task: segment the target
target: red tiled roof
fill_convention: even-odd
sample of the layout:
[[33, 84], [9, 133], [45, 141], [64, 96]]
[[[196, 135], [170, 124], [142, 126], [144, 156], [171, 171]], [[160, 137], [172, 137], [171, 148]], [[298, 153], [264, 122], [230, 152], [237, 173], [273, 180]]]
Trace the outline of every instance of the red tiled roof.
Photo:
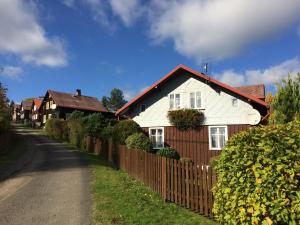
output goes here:
[[66, 93], [50, 90], [47, 92], [51, 95], [57, 106], [66, 108], [70, 108], [74, 109], [91, 111], [100, 112], [108, 112], [107, 110], [97, 98], [93, 97], [86, 96], [80, 95], [81, 96], [76, 96], [73, 94]]
[[143, 92], [134, 98], [117, 111], [116, 114], [117, 115], [121, 114], [123, 111], [136, 102], [141, 98], [146, 95], [148, 94], [156, 88], [164, 83], [171, 77], [175, 75], [179, 71], [185, 71], [190, 73], [207, 81], [225, 89], [229, 91], [245, 98], [260, 105], [264, 107], [269, 108], [269, 105], [265, 102], [256, 97], [243, 92], [237, 89], [219, 81], [212, 78], [202, 73], [200, 73], [188, 67], [183, 65], [179, 65], [169, 73], [156, 82], [148, 88]]
[[35, 104], [36, 106], [37, 111], [40, 107], [42, 102], [42, 99], [40, 98], [37, 98], [33, 99], [34, 106]]
[[259, 84], [261, 85], [254, 85], [246, 86], [234, 87], [237, 89], [246, 94], [251, 95], [257, 97], [255, 98], [264, 99], [265, 97], [265, 88], [264, 84]]

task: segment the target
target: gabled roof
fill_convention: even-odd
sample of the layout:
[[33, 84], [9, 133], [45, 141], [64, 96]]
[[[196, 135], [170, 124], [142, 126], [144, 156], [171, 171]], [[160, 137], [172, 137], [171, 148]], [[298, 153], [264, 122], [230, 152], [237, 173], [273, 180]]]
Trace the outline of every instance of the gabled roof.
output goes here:
[[31, 110], [33, 99], [31, 98], [27, 99], [26, 99], [21, 102], [21, 108], [22, 106], [24, 110]]
[[202, 73], [200, 73], [186, 66], [182, 65], [179, 65], [169, 73], [156, 82], [140, 94], [134, 98], [126, 104], [116, 112], [116, 115], [120, 115], [123, 111], [132, 105], [145, 96], [149, 94], [155, 89], [163, 84], [170, 78], [176, 75], [178, 71], [185, 71], [190, 73], [195, 76], [199, 77], [203, 79], [207, 82], [223, 88], [224, 89], [230, 92], [240, 96], [258, 104], [266, 108], [270, 107], [267, 103], [254, 96], [250, 95], [239, 90], [226, 84], [212, 78]]
[[237, 89], [246, 94], [251, 95], [257, 97], [255, 98], [264, 99], [265, 97], [265, 88], [264, 84], [260, 84], [258, 85], [254, 85], [246, 86], [234, 87]]
[[43, 99], [41, 98], [36, 98], [34, 99], [33, 100], [33, 105], [37, 105], [36, 106], [37, 111], [40, 107]]
[[91, 111], [100, 112], [108, 112], [108, 111], [97, 98], [88, 96], [69, 94], [71, 93], [65, 93], [52, 90], [48, 90], [47, 93], [49, 93], [52, 97], [55, 103], [58, 107], [69, 108], [81, 110]]

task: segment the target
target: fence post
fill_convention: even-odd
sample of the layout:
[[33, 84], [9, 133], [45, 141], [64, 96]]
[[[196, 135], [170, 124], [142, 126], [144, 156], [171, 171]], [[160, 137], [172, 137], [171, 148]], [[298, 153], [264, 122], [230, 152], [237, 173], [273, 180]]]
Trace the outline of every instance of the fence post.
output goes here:
[[167, 198], [167, 187], [165, 186], [167, 186], [166, 182], [167, 184], [166, 176], [167, 176], [166, 172], [166, 168], [167, 164], [166, 163], [166, 159], [165, 157], [161, 157], [162, 167], [162, 177], [161, 175], [162, 179], [162, 196], [165, 202]]

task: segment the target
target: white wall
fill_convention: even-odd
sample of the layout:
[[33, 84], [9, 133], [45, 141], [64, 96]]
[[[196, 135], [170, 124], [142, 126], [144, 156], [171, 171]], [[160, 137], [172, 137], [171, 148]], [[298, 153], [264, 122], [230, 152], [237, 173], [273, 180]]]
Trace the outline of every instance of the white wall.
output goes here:
[[[171, 79], [164, 85], [153, 92], [133, 107], [129, 114], [132, 118], [135, 121], [142, 127], [165, 126], [171, 126], [167, 117], [167, 113], [169, 110], [169, 93], [181, 93], [181, 106], [187, 108], [189, 107], [189, 93], [195, 91], [201, 91], [202, 95], [202, 100], [203, 110], [205, 117], [204, 125], [238, 124], [249, 124], [248, 114], [253, 111], [253, 107], [247, 102], [241, 99], [238, 99], [238, 107], [232, 107], [232, 98], [235, 98], [231, 94], [216, 90], [207, 84], [201, 81], [200, 78], [192, 77], [188, 74], [183, 74]], [[140, 112], [141, 104], [145, 104], [146, 108], [145, 112]]]

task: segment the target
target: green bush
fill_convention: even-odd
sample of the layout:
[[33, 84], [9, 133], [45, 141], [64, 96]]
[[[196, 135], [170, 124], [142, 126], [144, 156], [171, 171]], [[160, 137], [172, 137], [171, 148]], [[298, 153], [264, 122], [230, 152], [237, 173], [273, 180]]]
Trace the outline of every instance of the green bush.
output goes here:
[[143, 150], [143, 151], [152, 153], [153, 151], [152, 144], [149, 138], [150, 137], [148, 137], [142, 133], [136, 133], [131, 135], [125, 140], [127, 148], [132, 149], [134, 149]]
[[300, 183], [300, 122], [294, 121], [284, 125], [273, 125], [253, 128], [238, 134], [230, 139], [218, 158], [213, 161], [213, 165], [218, 175], [218, 180], [216, 185], [213, 189], [215, 201], [213, 211], [218, 221], [222, 224], [300, 224], [300, 191], [299, 187]]
[[48, 135], [56, 139], [64, 141], [68, 140], [68, 128], [67, 123], [66, 121], [54, 118], [50, 118], [52, 119], [48, 119], [45, 126], [45, 130]]
[[96, 113], [89, 115], [87, 118], [86, 125], [86, 129], [87, 135], [89, 135], [95, 137], [101, 137], [102, 130], [107, 126], [107, 121], [104, 116], [100, 113]]
[[203, 112], [200, 111], [195, 109], [182, 109], [178, 110], [173, 110], [168, 112], [168, 118], [171, 124], [181, 130], [195, 129], [196, 127], [200, 126], [204, 119], [204, 115]]
[[82, 148], [84, 148], [84, 139], [87, 134], [87, 125], [86, 127], [87, 121], [87, 117], [85, 117], [83, 112], [75, 111], [68, 117], [69, 138], [70, 143], [77, 147]]
[[168, 147], [167, 148], [163, 148], [158, 150], [156, 153], [157, 155], [168, 158], [179, 160], [180, 158], [179, 154], [178, 153], [175, 149]]
[[135, 122], [132, 120], [124, 120], [119, 122], [114, 126], [113, 133], [113, 139], [119, 143], [121, 144], [125, 144], [125, 140], [131, 135], [135, 133], [139, 133], [143, 131], [142, 130], [140, 126]]

